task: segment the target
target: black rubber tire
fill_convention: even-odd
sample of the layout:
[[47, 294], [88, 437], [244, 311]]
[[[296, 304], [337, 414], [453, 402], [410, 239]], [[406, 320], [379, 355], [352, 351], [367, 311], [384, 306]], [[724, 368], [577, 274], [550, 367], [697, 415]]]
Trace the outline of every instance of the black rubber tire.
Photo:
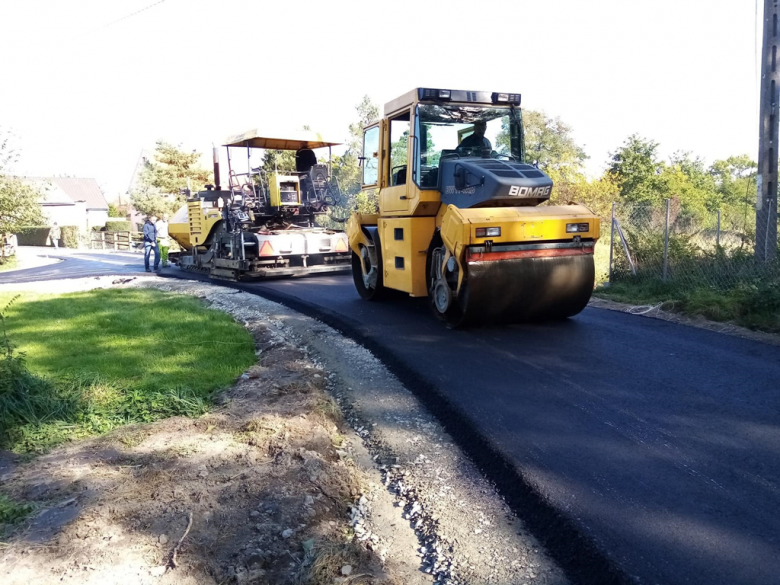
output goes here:
[[442, 246], [443, 242], [439, 234], [435, 233], [428, 250], [426, 266], [426, 272], [428, 283], [428, 295], [429, 305], [433, 313], [437, 319], [445, 324], [448, 328], [455, 329], [462, 327], [465, 323], [464, 312], [461, 307], [461, 302], [467, 302], [468, 296], [468, 283], [464, 282], [461, 287], [460, 295], [456, 296], [453, 292], [453, 298], [450, 306], [445, 313], [441, 313], [436, 306], [434, 292], [434, 287], [435, 283], [432, 276], [432, 258], [434, 249]]
[[377, 285], [374, 289], [366, 287], [363, 280], [362, 259], [353, 250], [352, 255], [352, 268], [353, 280], [358, 293], [362, 299], [372, 301], [382, 300], [387, 294], [387, 290], [383, 284], [383, 271], [381, 270], [382, 264], [381, 251], [377, 246], [377, 258], [379, 265], [377, 280]]

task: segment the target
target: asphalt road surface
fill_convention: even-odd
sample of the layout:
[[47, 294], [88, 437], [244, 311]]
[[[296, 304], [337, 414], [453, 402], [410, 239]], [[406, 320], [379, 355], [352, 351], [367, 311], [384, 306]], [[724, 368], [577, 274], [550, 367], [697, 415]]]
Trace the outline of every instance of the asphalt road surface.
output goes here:
[[[482, 465], [488, 474], [495, 473], [498, 485], [576, 582], [602, 583], [628, 580], [643, 584], [780, 584], [780, 348], [659, 320], [592, 308], [565, 322], [458, 331], [447, 330], [430, 315], [427, 301], [400, 297], [376, 304], [358, 299], [349, 274], [264, 282], [244, 287], [319, 316], [365, 342], [420, 392], [434, 391], [450, 405], [442, 410], [458, 435], [458, 421], [468, 423], [477, 435], [462, 434], [460, 441], [476, 459], [480, 452], [467, 444], [476, 437], [508, 465]], [[618, 576], [604, 572], [604, 562], [620, 570]], [[506, 479], [511, 475], [520, 489], [514, 494]], [[54, 268], [66, 276], [69, 260]]]

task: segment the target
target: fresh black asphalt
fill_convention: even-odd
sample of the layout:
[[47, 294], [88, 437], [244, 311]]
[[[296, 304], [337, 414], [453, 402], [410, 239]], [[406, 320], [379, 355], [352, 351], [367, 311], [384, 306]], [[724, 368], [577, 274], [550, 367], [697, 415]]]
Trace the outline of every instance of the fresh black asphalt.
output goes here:
[[[568, 321], [459, 331], [447, 330], [433, 318], [425, 300], [397, 297], [378, 303], [360, 300], [348, 274], [237, 285], [317, 316], [367, 345], [439, 416], [458, 441], [492, 479], [519, 515], [525, 520], [575, 582], [603, 583], [629, 581], [645, 584], [780, 584], [780, 347], [652, 319], [593, 308]], [[56, 267], [61, 277], [69, 277], [69, 260]], [[39, 277], [18, 272], [14, 279]], [[121, 272], [114, 267], [100, 267], [110, 273]]]

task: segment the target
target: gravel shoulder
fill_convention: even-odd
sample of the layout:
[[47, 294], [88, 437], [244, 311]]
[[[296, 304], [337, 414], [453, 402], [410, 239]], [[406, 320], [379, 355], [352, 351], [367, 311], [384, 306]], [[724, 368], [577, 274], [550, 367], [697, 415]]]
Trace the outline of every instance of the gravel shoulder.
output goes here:
[[36, 504], [36, 513], [0, 544], [0, 574], [4, 583], [451, 583], [567, 583], [564, 575], [435, 420], [371, 353], [322, 323], [260, 297], [202, 282], [154, 278], [105, 277], [21, 285], [3, 285], [4, 290], [78, 291], [98, 287], [145, 286], [200, 297], [214, 308], [227, 311], [252, 332], [256, 341], [259, 362], [221, 395], [219, 407], [200, 419], [177, 418], [124, 428], [96, 439], [74, 442], [27, 463], [0, 453], [0, 481], [4, 494]]

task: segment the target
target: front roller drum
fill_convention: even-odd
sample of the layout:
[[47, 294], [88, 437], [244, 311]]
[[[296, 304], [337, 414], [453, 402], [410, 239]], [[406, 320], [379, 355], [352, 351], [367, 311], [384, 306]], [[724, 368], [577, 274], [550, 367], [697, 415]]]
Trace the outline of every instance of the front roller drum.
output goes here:
[[[595, 271], [592, 253], [566, 256], [516, 258], [486, 261], [475, 260], [467, 263], [467, 273], [458, 296], [446, 304], [446, 291], [439, 290], [439, 297], [433, 296], [431, 304], [435, 312], [452, 327], [475, 326], [568, 318], [582, 311], [589, 301], [594, 287]], [[442, 279], [432, 284], [431, 295], [435, 294], [445, 283]]]

